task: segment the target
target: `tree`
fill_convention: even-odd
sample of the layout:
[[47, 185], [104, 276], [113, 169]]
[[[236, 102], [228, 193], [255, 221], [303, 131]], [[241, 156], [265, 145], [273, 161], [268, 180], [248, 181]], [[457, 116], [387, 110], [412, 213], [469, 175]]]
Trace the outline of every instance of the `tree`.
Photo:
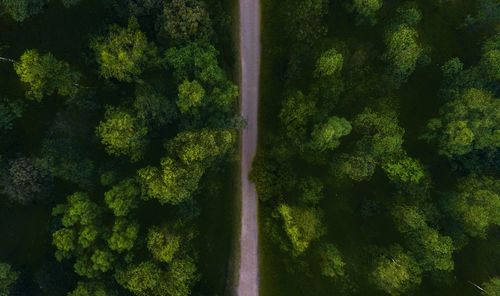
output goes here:
[[165, 284], [165, 290], [168, 295], [175, 296], [190, 295], [191, 289], [200, 278], [197, 272], [195, 261], [189, 257], [180, 259], [174, 260], [171, 264], [169, 269], [166, 275]]
[[402, 25], [397, 28], [389, 32], [385, 42], [386, 42], [387, 50], [384, 57], [389, 63], [389, 72], [390, 78], [397, 86], [401, 83], [406, 81], [408, 77], [412, 74], [416, 67], [419, 59], [423, 54], [423, 49], [418, 40], [418, 32], [413, 28], [406, 25]]
[[440, 110], [440, 117], [432, 119], [428, 122], [427, 127], [429, 132], [423, 137], [430, 141], [437, 141], [440, 153], [451, 158], [467, 154], [475, 150], [490, 152], [496, 151], [500, 145], [500, 139], [498, 135], [500, 128], [499, 124], [500, 120], [500, 101], [487, 91], [472, 88], [465, 91], [459, 98], [452, 100], [443, 106]]
[[144, 126], [135, 118], [131, 114], [116, 107], [108, 107], [106, 111], [104, 121], [100, 122], [96, 129], [96, 133], [101, 139], [101, 143], [103, 143], [107, 152], [111, 155], [119, 156], [124, 155], [130, 157], [133, 162], [141, 159], [147, 142], [145, 137], [148, 131], [146, 127]]
[[342, 70], [344, 59], [341, 53], [338, 53], [336, 49], [333, 48], [321, 54], [320, 58], [316, 61], [315, 75], [320, 77], [324, 77], [331, 76], [337, 74]]
[[317, 178], [311, 177], [307, 177], [299, 182], [298, 188], [299, 190], [299, 200], [307, 204], [308, 203], [312, 205], [317, 204], [323, 197], [323, 191], [322, 193], [324, 187], [322, 181]]
[[9, 162], [9, 166], [7, 171], [2, 178], [3, 193], [13, 202], [23, 204], [27, 204], [37, 200], [40, 200], [47, 196], [47, 195], [50, 190], [50, 179], [46, 172], [38, 166], [36, 164], [34, 160], [29, 158], [22, 157], [17, 159], [16, 159]]
[[413, 239], [409, 241], [411, 249], [413, 252], [421, 267], [425, 271], [452, 271], [454, 268], [454, 264], [452, 256], [454, 249], [453, 242], [450, 237], [441, 235], [437, 230], [428, 227], [416, 233], [415, 232]]
[[44, 96], [56, 93], [62, 96], [68, 96], [72, 95], [77, 91], [80, 74], [71, 70], [69, 64], [63, 61], [57, 60], [51, 53], [41, 54], [36, 50], [32, 49], [24, 52], [19, 61], [14, 63], [14, 68], [21, 81], [25, 83], [30, 87], [27, 93], [28, 98], [38, 101], [41, 101]]
[[283, 229], [291, 246], [290, 251], [293, 256], [298, 256], [308, 249], [311, 242], [317, 239], [323, 235], [325, 231], [321, 221], [321, 215], [319, 211], [313, 208], [291, 206], [286, 204], [280, 204], [276, 211], [278, 218], [283, 225]]
[[376, 16], [377, 12], [379, 11], [383, 4], [383, 0], [352, 0], [352, 3], [348, 6], [349, 10], [356, 12], [356, 20], [357, 24], [361, 24], [366, 23], [370, 25], [374, 25], [377, 21]]
[[93, 39], [90, 45], [94, 51], [98, 63], [100, 67], [100, 74], [105, 78], [114, 78], [120, 81], [131, 82], [138, 79], [144, 70], [157, 63], [156, 54], [157, 50], [154, 44], [148, 42], [146, 35], [141, 31], [138, 23], [135, 18], [130, 18], [127, 28], [122, 28], [115, 25], [110, 26], [108, 34], [105, 38], [101, 36]]
[[[165, 57], [165, 66], [172, 70], [177, 81], [180, 84], [186, 81], [191, 81], [191, 84], [195, 81], [204, 89], [205, 98], [202, 102], [203, 107], [208, 107], [212, 106], [217, 108], [217, 112], [232, 112], [231, 108], [234, 104], [239, 93], [237, 86], [228, 79], [224, 71], [219, 65], [217, 58], [219, 53], [213, 46], [204, 44], [191, 43], [185, 46], [169, 48], [166, 52]], [[213, 121], [214, 113], [213, 109], [208, 112], [207, 120]], [[192, 85], [185, 85], [186, 90], [192, 89]], [[198, 88], [198, 94], [201, 90]]]
[[321, 274], [326, 277], [334, 279], [343, 277], [345, 274], [345, 263], [340, 252], [334, 245], [330, 244], [322, 244], [319, 250], [320, 264]]
[[315, 40], [327, 33], [327, 28], [322, 22], [323, 17], [328, 13], [328, 2], [324, 0], [306, 0], [304, 1], [300, 0], [298, 1], [289, 1], [287, 6], [283, 9], [287, 11], [286, 18], [286, 24], [285, 26], [287, 35], [291, 40], [310, 44]]
[[492, 49], [488, 48], [489, 43], [487, 43], [481, 59], [481, 66], [484, 72], [492, 81], [496, 81], [500, 80], [500, 45], [497, 45], [495, 49], [492, 45]]
[[344, 136], [350, 134], [352, 128], [350, 122], [343, 118], [333, 116], [328, 119], [325, 123], [316, 125], [313, 130], [311, 136], [311, 147], [316, 150], [323, 151], [328, 150], [332, 150], [340, 145], [339, 139]]
[[64, 6], [68, 8], [72, 6], [76, 5], [82, 0], [61, 0], [61, 2]]
[[357, 143], [358, 149], [363, 153], [370, 155], [380, 163], [384, 163], [398, 157], [403, 154], [402, 148], [404, 131], [405, 130], [398, 125], [397, 113], [390, 111], [381, 111], [377, 112], [367, 108], [362, 113], [358, 114], [353, 122], [353, 126], [355, 131], [363, 136]]
[[417, 233], [428, 228], [425, 215], [419, 208], [415, 206], [403, 205], [398, 205], [393, 207], [391, 211], [394, 218], [394, 223], [398, 230], [403, 233]]
[[484, 291], [485, 295], [492, 296], [499, 296], [500, 294], [500, 278], [498, 277], [494, 277], [489, 280], [489, 281], [484, 283], [483, 285], [484, 287]]
[[152, 254], [155, 259], [161, 262], [169, 263], [173, 260], [175, 255], [180, 251], [181, 247], [182, 240], [181, 236], [177, 235], [170, 230], [166, 228], [153, 227], [149, 229], [147, 237], [147, 245], [148, 249]]
[[307, 131], [307, 124], [311, 117], [315, 114], [316, 110], [315, 102], [307, 97], [301, 91], [285, 98], [280, 112], [279, 117], [284, 128], [286, 136], [298, 145], [303, 142]]
[[113, 292], [109, 291], [103, 283], [99, 282], [78, 282], [78, 283], [76, 287], [73, 291], [69, 292], [67, 296], [112, 296], [117, 295]]
[[145, 122], [148, 127], [157, 128], [163, 127], [173, 122], [177, 117], [176, 107], [174, 102], [166, 97], [160, 92], [152, 87], [147, 86], [145, 87], [140, 87], [136, 92], [136, 96], [133, 105], [138, 120]]
[[113, 265], [114, 258], [113, 254], [109, 251], [105, 250], [105, 251], [97, 249], [98, 250], [95, 250], [91, 257], [91, 261], [93, 265], [93, 269], [97, 270], [100, 272], [104, 273], [112, 269]]
[[200, 106], [205, 95], [205, 91], [203, 88], [196, 80], [191, 82], [186, 80], [179, 86], [178, 91], [178, 96], [177, 105], [181, 112], [182, 113], [187, 113]]
[[169, 157], [166, 157], [161, 160], [160, 164], [161, 168], [152, 167], [150, 166], [139, 170], [137, 173], [143, 189], [147, 198], [152, 198], [156, 199], [162, 204], [169, 204], [176, 205], [191, 198], [191, 196], [198, 187], [199, 180], [203, 174], [203, 169], [198, 165], [188, 166]]
[[355, 181], [364, 181], [370, 179], [374, 173], [376, 168], [377, 164], [374, 158], [369, 155], [362, 153], [355, 153], [357, 154], [349, 155], [345, 154], [341, 155], [340, 159], [337, 165], [334, 165], [332, 169], [336, 170], [341, 175], [347, 176]]
[[8, 99], [0, 96], [0, 132], [3, 131], [12, 130], [13, 126], [13, 123], [16, 119], [21, 118], [24, 111], [24, 105], [19, 102]]
[[380, 289], [391, 295], [399, 295], [404, 294], [421, 283], [421, 271], [415, 259], [404, 252], [399, 246], [392, 248], [388, 253], [379, 257], [375, 265], [375, 268], [371, 275], [372, 282]]
[[10, 294], [10, 290], [12, 286], [17, 280], [19, 276], [18, 272], [13, 271], [10, 265], [6, 263], [0, 262], [0, 296], [9, 296]]
[[203, 129], [198, 131], [188, 131], [179, 133], [174, 139], [167, 143], [167, 147], [185, 164], [189, 166], [199, 164], [206, 168], [215, 160], [220, 158], [230, 151], [236, 141], [236, 137], [234, 131], [226, 129], [217, 130], [213, 129]]
[[42, 11], [43, 7], [47, 2], [47, 0], [0, 0], [0, 5], [6, 13], [16, 21], [21, 22], [33, 15], [35, 15]]
[[500, 225], [500, 181], [491, 177], [483, 176], [480, 177], [472, 175], [458, 180], [458, 189], [449, 197], [448, 206], [451, 211], [452, 215], [467, 234], [473, 237], [486, 237], [487, 231], [493, 225]]
[[162, 270], [157, 265], [150, 261], [146, 261], [139, 264], [131, 265], [128, 266], [124, 269], [118, 270], [115, 275], [117, 282], [125, 288], [138, 296], [153, 296], [159, 295], [157, 292], [161, 285], [162, 275]]
[[400, 159], [395, 162], [390, 162], [383, 165], [383, 168], [387, 174], [390, 180], [396, 183], [418, 183], [425, 177], [425, 173], [422, 166], [419, 161], [413, 158], [407, 156]]
[[[75, 255], [81, 255], [82, 251], [90, 248], [95, 245], [96, 241], [101, 234], [99, 227], [101, 222], [102, 212], [98, 205], [91, 201], [88, 194], [81, 192], [77, 192], [67, 197], [67, 203], [57, 205], [52, 211], [52, 215], [56, 217], [60, 217], [62, 227], [52, 234], [53, 243], [56, 248], [55, 256], [60, 261], [64, 259], [70, 258]], [[83, 254], [80, 259], [85, 259]]]
[[104, 193], [104, 197], [105, 201], [108, 206], [112, 211], [115, 216], [119, 217], [123, 217], [128, 215], [130, 211], [138, 206], [138, 198], [141, 192], [135, 179], [129, 178], [122, 181]]
[[163, 31], [172, 41], [179, 43], [186, 43], [192, 41], [208, 41], [212, 33], [211, 22], [208, 13], [204, 7], [203, 2], [195, 0], [172, 0], [165, 3], [163, 11]]
[[118, 253], [122, 253], [126, 251], [130, 251], [133, 247], [138, 236], [139, 228], [139, 224], [134, 221], [130, 222], [123, 218], [116, 218], [115, 222], [113, 226], [111, 235], [107, 241], [110, 248]]

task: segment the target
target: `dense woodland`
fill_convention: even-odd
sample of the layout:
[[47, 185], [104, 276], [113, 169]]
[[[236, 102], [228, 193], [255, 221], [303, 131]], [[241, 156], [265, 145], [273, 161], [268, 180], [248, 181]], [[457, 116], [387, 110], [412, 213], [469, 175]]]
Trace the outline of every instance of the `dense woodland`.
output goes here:
[[500, 2], [496, 0], [422, 0], [414, 1], [376, 0], [263, 0], [263, 64], [259, 153], [252, 172], [261, 203], [262, 267], [262, 295], [500, 295], [500, 25]]
[[229, 1], [172, 0], [0, 0], [0, 71], [2, 79], [0, 87], [0, 245], [0, 295], [96, 296], [115, 295], [219, 295], [224, 293], [227, 278], [232, 229], [233, 171], [238, 133], [244, 122], [237, 116], [238, 88], [233, 81], [233, 3]]

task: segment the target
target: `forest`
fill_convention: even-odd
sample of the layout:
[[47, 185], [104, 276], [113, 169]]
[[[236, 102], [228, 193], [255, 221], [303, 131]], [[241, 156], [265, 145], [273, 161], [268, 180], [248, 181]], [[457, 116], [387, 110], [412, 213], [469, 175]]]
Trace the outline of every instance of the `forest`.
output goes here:
[[238, 115], [238, 87], [235, 81], [234, 0], [0, 0], [0, 190], [0, 295], [94, 296], [131, 295], [145, 296], [176, 295], [223, 295], [230, 276], [229, 260], [233, 242], [235, 184], [231, 181], [236, 171], [238, 132], [245, 123]]
[[[259, 247], [258, 288], [262, 296], [390, 295], [447, 296], [500, 295], [500, 0], [261, 0], [261, 29], [260, 79], [258, 150], [249, 176], [259, 195]], [[241, 133], [248, 126], [240, 111], [241, 50], [238, 46], [238, 7], [244, 0], [0, 0], [0, 296], [136, 296], [233, 295], [237, 276], [240, 214]]]
[[385, 0], [263, 0], [262, 7], [263, 23], [259, 147], [251, 177], [255, 181], [260, 202], [261, 264], [261, 294], [265, 296], [287, 295], [500, 295], [500, 34], [500, 0], [427, 0], [407, 1]]

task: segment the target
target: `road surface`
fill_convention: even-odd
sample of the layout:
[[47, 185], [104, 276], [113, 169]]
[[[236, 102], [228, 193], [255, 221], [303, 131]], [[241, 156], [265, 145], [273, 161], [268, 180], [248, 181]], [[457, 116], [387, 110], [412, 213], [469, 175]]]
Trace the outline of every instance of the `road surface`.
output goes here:
[[236, 291], [238, 296], [257, 296], [259, 290], [258, 265], [258, 201], [254, 184], [249, 181], [248, 177], [257, 147], [257, 122], [259, 87], [260, 61], [260, 0], [239, 0], [240, 22], [240, 53], [241, 71], [240, 82], [241, 116], [247, 120], [247, 127], [242, 131], [241, 146], [241, 219], [240, 242], [239, 275]]

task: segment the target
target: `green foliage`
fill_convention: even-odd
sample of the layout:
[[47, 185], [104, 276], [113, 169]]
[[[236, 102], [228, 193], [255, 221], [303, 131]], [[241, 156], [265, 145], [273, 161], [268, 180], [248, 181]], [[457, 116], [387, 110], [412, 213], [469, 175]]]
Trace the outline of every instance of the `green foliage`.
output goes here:
[[187, 258], [179, 259], [172, 262], [168, 271], [166, 275], [165, 283], [165, 290], [167, 295], [176, 296], [181, 296], [190, 294], [190, 290], [199, 279], [196, 267], [195, 262], [192, 258], [188, 257]]
[[380, 111], [376, 112], [368, 108], [356, 116], [353, 122], [353, 131], [362, 137], [356, 143], [355, 151], [350, 154], [343, 154], [333, 167], [341, 175], [346, 175], [356, 181], [361, 181], [370, 179], [378, 165], [385, 166], [390, 162], [403, 156], [404, 152], [402, 149], [404, 129], [399, 126], [396, 114], [389, 111]]
[[69, 96], [75, 94], [80, 76], [80, 74], [71, 70], [69, 64], [63, 61], [57, 60], [51, 53], [41, 54], [36, 50], [32, 49], [24, 52], [19, 62], [14, 63], [14, 68], [21, 81], [27, 84], [29, 88], [27, 92], [27, 97], [40, 102], [44, 96], [56, 93], [62, 96]]
[[171, 141], [167, 145], [170, 151], [179, 158], [178, 160], [171, 157], [166, 157], [161, 160], [161, 169], [154, 167], [147, 167], [139, 170], [138, 175], [140, 179], [147, 198], [154, 198], [159, 200], [163, 204], [178, 204], [191, 198], [192, 194], [198, 187], [199, 181], [205, 170], [214, 161], [221, 158], [230, 151], [234, 144], [236, 139], [234, 133], [229, 130], [211, 130], [205, 129], [200, 131], [180, 133]]
[[166, 97], [161, 93], [151, 87], [142, 87], [137, 90], [133, 106], [135, 110], [137, 119], [145, 123], [148, 127], [161, 128], [174, 121], [177, 117], [176, 110], [174, 102]]
[[0, 262], [0, 296], [7, 296], [11, 295], [9, 292], [11, 288], [11, 287], [17, 280], [19, 276], [18, 272], [13, 271], [10, 265], [6, 263]]
[[384, 57], [389, 63], [389, 71], [390, 79], [397, 85], [406, 81], [408, 77], [412, 74], [416, 67], [419, 59], [423, 54], [423, 49], [418, 40], [418, 34], [415, 29], [406, 25], [401, 25], [396, 29], [389, 32], [386, 41], [387, 50]]
[[316, 63], [315, 74], [320, 77], [331, 76], [337, 74], [342, 70], [344, 59], [341, 53], [338, 53], [336, 49], [331, 49], [321, 54], [319, 58]]
[[328, 2], [324, 0], [295, 0], [293, 1], [289, 1], [287, 6], [283, 9], [289, 13], [287, 13], [286, 24], [284, 24], [288, 37], [294, 41], [309, 43], [311, 43], [326, 33], [327, 29], [322, 20], [324, 16], [328, 13]]
[[374, 158], [369, 155], [358, 153], [351, 155], [342, 155], [340, 160], [337, 166], [334, 166], [334, 170], [338, 169], [339, 175], [345, 175], [355, 181], [362, 181], [370, 179], [374, 173], [376, 168], [377, 164]]
[[301, 91], [287, 97], [283, 102], [279, 117], [284, 128], [287, 137], [295, 143], [299, 145], [305, 137], [307, 129], [307, 123], [316, 111], [315, 102], [306, 97]]
[[321, 273], [323, 276], [334, 279], [344, 277], [345, 273], [345, 263], [340, 252], [334, 245], [330, 244], [323, 244], [319, 250], [320, 265]]
[[139, 231], [139, 224], [133, 220], [132, 222], [128, 221], [124, 218], [117, 218], [113, 226], [111, 235], [107, 241], [110, 248], [111, 249], [117, 252], [122, 253], [126, 251], [130, 251], [134, 246], [135, 242], [137, 239]]
[[374, 25], [377, 21], [376, 17], [378, 12], [381, 8], [383, 4], [383, 0], [352, 0], [352, 2], [349, 6], [349, 9], [356, 12], [356, 20], [358, 24], [366, 23], [370, 25]]
[[406, 294], [411, 289], [421, 283], [421, 271], [416, 260], [406, 253], [399, 247], [394, 247], [386, 254], [380, 257], [375, 264], [375, 268], [371, 275], [371, 281], [380, 289], [391, 295], [397, 295]]
[[196, 81], [191, 81], [186, 80], [181, 84], [179, 85], [178, 92], [178, 98], [177, 105], [181, 113], [187, 113], [193, 109], [199, 107], [202, 103], [203, 98], [205, 95], [205, 91], [201, 85]]
[[161, 262], [170, 263], [174, 258], [181, 248], [182, 238], [166, 228], [153, 227], [149, 229], [147, 237], [147, 245], [148, 249], [151, 253], [155, 259]]
[[81, 192], [77, 192], [67, 197], [67, 204], [60, 204], [55, 207], [52, 212], [52, 216], [62, 216], [61, 221], [64, 227], [68, 227], [76, 225], [80, 225], [85, 226], [93, 224], [98, 218], [100, 210], [97, 204], [91, 201], [89, 195], [85, 193]]
[[46, 4], [47, 0], [1, 0], [0, 5], [6, 13], [13, 19], [18, 22], [21, 22], [33, 15], [35, 15], [42, 11], [44, 5]]
[[500, 278], [498, 277], [493, 277], [495, 278], [491, 278], [488, 282], [486, 282], [483, 284], [484, 288], [484, 293], [487, 295], [495, 296], [499, 296], [500, 294]]
[[94, 269], [96, 269], [100, 271], [101, 272], [106, 272], [112, 269], [112, 266], [114, 259], [112, 252], [106, 251], [97, 250], [92, 254], [91, 259]]
[[146, 35], [141, 31], [138, 23], [135, 18], [130, 18], [127, 28], [122, 28], [115, 25], [110, 26], [108, 35], [105, 37], [101, 36], [94, 39], [91, 44], [92, 49], [93, 49], [100, 67], [100, 74], [105, 78], [114, 78], [120, 81], [131, 82], [137, 80], [144, 70], [157, 63], [156, 54], [157, 50], [154, 44], [148, 42]]
[[52, 210], [52, 215], [57, 217], [60, 216], [62, 227], [52, 233], [52, 243], [56, 248], [55, 256], [59, 260], [74, 258], [76, 259], [74, 266], [75, 272], [80, 275], [90, 278], [94, 278], [103, 272], [110, 270], [114, 259], [111, 253], [104, 249], [97, 249], [98, 240], [103, 236], [101, 225], [103, 212], [96, 203], [92, 202], [86, 193], [78, 192], [67, 197], [67, 203], [58, 205]]
[[77, 286], [76, 287], [73, 291], [69, 292], [67, 296], [115, 296], [116, 294], [112, 292], [109, 291], [103, 283], [99, 282], [78, 282]]
[[[191, 43], [183, 47], [174, 47], [167, 50], [165, 56], [165, 61], [168, 68], [173, 70], [175, 78], [180, 84], [186, 81], [192, 82], [184, 85], [185, 91], [192, 90], [187, 93], [192, 93], [193, 88], [192, 83], [196, 81], [200, 85], [194, 87], [198, 90], [194, 93], [201, 94], [200, 86], [204, 89], [205, 99], [202, 103], [205, 107], [213, 106], [218, 110], [217, 112], [223, 111], [228, 112], [235, 103], [238, 95], [238, 89], [227, 77], [217, 61], [218, 52], [212, 45], [203, 45]], [[214, 116], [214, 114], [210, 114], [209, 118]]]
[[210, 19], [203, 2], [196, 0], [172, 0], [165, 3], [163, 11], [163, 19], [164, 19], [162, 28], [164, 33], [172, 40], [175, 42], [183, 43], [191, 41], [206, 41], [210, 38], [212, 31]]
[[486, 237], [487, 231], [491, 226], [500, 225], [500, 181], [496, 179], [484, 176], [480, 177], [472, 175], [458, 180], [458, 189], [449, 198], [448, 206], [452, 213], [453, 217], [457, 220], [459, 224], [467, 234], [473, 237]]
[[152, 262], [148, 261], [133, 265], [129, 265], [126, 269], [117, 271], [115, 275], [117, 282], [135, 295], [140, 296], [150, 296], [163, 295], [158, 293], [158, 289], [161, 293], [162, 270]]
[[441, 235], [437, 230], [431, 228], [427, 228], [417, 233], [416, 232], [414, 239], [410, 242], [412, 251], [414, 252], [417, 260], [424, 271], [452, 271], [454, 268], [454, 264], [452, 256], [454, 249], [453, 242], [450, 237]]
[[392, 212], [394, 219], [395, 225], [401, 233], [417, 233], [427, 228], [427, 225], [425, 216], [420, 209], [415, 206], [403, 205], [399, 205], [392, 208]]
[[486, 152], [496, 151], [500, 145], [499, 127], [500, 117], [500, 101], [490, 93], [479, 89], [468, 89], [460, 97], [449, 102], [440, 109], [440, 117], [430, 120], [427, 126], [429, 131], [425, 138], [432, 141], [437, 141], [440, 153], [450, 158], [463, 155], [471, 152], [475, 150], [480, 150]]
[[4, 97], [0, 97], [0, 132], [3, 131], [12, 130], [14, 121], [19, 118], [21, 118], [24, 110], [24, 106], [19, 102], [12, 100], [10, 100]]
[[141, 169], [137, 172], [144, 191], [147, 197], [156, 199], [163, 204], [171, 204], [176, 205], [191, 198], [192, 193], [197, 189], [199, 181], [203, 173], [203, 169], [199, 165], [188, 166], [167, 156], [160, 161], [160, 168], [154, 167], [148, 167]]
[[175, 153], [182, 162], [187, 165], [202, 164], [208, 164], [226, 154], [233, 146], [236, 140], [236, 136], [232, 130], [218, 130], [202, 129], [204, 130], [189, 132], [191, 131], [179, 133], [173, 140], [168, 143], [169, 150]]
[[106, 151], [111, 155], [119, 156], [124, 155], [130, 157], [133, 162], [139, 160], [143, 157], [144, 149], [147, 144], [146, 137], [148, 130], [135, 118], [131, 114], [116, 107], [108, 107], [106, 111], [104, 121], [100, 122], [96, 129], [97, 135], [101, 138], [101, 142], [105, 147]]
[[68, 8], [72, 6], [77, 5], [81, 1], [83, 0], [61, 0], [61, 2], [64, 6]]
[[46, 171], [39, 167], [33, 159], [22, 157], [9, 161], [8, 167], [2, 174], [0, 184], [3, 188], [2, 192], [6, 195], [9, 200], [15, 203], [19, 203], [25, 205], [46, 198], [50, 189], [50, 179]]
[[324, 187], [322, 182], [318, 179], [313, 177], [309, 177], [300, 181], [298, 186], [299, 190], [299, 198], [302, 202], [312, 204], [317, 204], [323, 197], [323, 191], [322, 193]]
[[402, 154], [402, 147], [404, 131], [405, 130], [398, 125], [397, 115], [394, 113], [389, 111], [381, 112], [376, 112], [368, 108], [358, 115], [357, 115], [353, 123], [354, 130], [362, 135], [362, 137], [358, 143], [358, 149], [364, 153], [371, 155], [375, 159], [382, 163], [384, 163]]
[[419, 183], [425, 177], [425, 173], [422, 166], [419, 161], [413, 158], [409, 157], [405, 157], [393, 163], [386, 163], [383, 167], [388, 176], [393, 182], [398, 183]]
[[320, 212], [314, 208], [298, 207], [285, 204], [280, 204], [276, 210], [276, 214], [280, 221], [283, 225], [283, 229], [288, 239], [288, 242], [291, 246], [290, 251], [293, 256], [298, 256], [307, 250], [312, 242], [322, 236], [325, 232], [324, 226], [322, 225]]
[[140, 296], [159, 296], [168, 295], [177, 296], [188, 295], [192, 287], [199, 278], [195, 266], [194, 260], [188, 257], [184, 259], [175, 260], [169, 265], [169, 269], [165, 271], [153, 262], [148, 261], [133, 265], [128, 266], [126, 269], [117, 271], [115, 275], [117, 282], [135, 295]]
[[323, 151], [328, 150], [332, 150], [340, 145], [339, 139], [344, 136], [349, 135], [352, 129], [350, 122], [343, 118], [333, 116], [328, 119], [325, 123], [316, 125], [313, 130], [311, 136], [311, 147], [315, 150]]
[[105, 201], [108, 206], [112, 211], [114, 215], [120, 217], [127, 216], [131, 210], [138, 206], [138, 198], [141, 192], [135, 179], [131, 178], [122, 181], [113, 187], [108, 191], [104, 193], [104, 197]]

